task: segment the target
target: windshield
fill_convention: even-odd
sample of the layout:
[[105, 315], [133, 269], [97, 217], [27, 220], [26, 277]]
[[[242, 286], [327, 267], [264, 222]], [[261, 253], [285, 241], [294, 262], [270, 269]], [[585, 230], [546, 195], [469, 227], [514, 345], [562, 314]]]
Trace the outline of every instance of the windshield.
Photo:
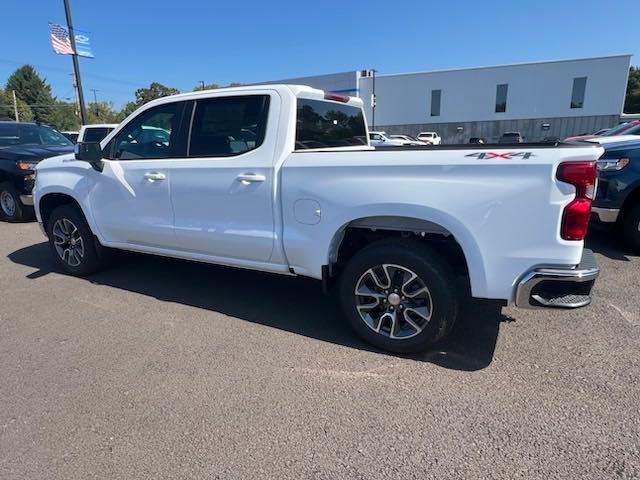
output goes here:
[[631, 126], [629, 122], [627, 122], [619, 125], [609, 130], [602, 135], [603, 136], [614, 136], [630, 128]]
[[48, 126], [31, 124], [9, 123], [4, 124], [0, 123], [0, 147], [5, 147], [19, 145], [65, 146], [71, 146], [74, 144], [60, 133], [54, 129]]

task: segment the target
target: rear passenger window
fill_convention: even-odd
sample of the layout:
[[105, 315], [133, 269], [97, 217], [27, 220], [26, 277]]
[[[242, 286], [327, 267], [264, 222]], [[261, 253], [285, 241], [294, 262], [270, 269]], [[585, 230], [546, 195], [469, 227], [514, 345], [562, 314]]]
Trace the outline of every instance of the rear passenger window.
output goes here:
[[247, 95], [229, 97], [211, 98], [197, 101], [192, 124], [189, 151], [189, 157], [213, 157], [238, 155], [258, 148], [264, 141], [269, 103], [269, 95]]
[[338, 102], [307, 99], [298, 99], [297, 108], [296, 137], [296, 150], [333, 147], [360, 146], [367, 145], [365, 120], [361, 108], [355, 106], [342, 104]]

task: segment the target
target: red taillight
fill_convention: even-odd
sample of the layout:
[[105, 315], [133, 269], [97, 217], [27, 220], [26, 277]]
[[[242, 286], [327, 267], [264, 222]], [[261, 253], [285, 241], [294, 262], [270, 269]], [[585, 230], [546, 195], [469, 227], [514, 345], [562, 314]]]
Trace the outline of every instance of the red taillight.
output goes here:
[[585, 161], [583, 162], [571, 162], [561, 163], [558, 168], [557, 176], [558, 180], [574, 185], [576, 189], [576, 198], [564, 208], [561, 230], [561, 237], [565, 240], [583, 240], [586, 235], [589, 223], [591, 211], [591, 204], [595, 194], [596, 177], [596, 161]]
[[349, 101], [350, 97], [333, 93], [328, 92], [324, 94], [324, 99], [334, 101], [345, 103]]

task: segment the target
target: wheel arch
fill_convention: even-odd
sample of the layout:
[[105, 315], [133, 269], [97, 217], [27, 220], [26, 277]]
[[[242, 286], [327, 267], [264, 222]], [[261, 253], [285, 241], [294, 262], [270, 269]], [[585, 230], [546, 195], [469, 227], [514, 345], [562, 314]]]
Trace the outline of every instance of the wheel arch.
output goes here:
[[95, 232], [91, 225], [88, 217], [81, 204], [72, 194], [65, 192], [51, 192], [45, 194], [39, 199], [37, 207], [44, 231], [47, 232], [49, 219], [52, 212], [58, 207], [62, 205], [72, 205], [77, 207], [83, 215], [89, 226], [94, 234], [95, 236]]
[[346, 247], [353, 237], [359, 237], [366, 236], [373, 239], [396, 235], [400, 237], [413, 236], [425, 242], [438, 245], [440, 251], [456, 264], [457, 270], [467, 276], [471, 292], [476, 292], [483, 289], [486, 284], [485, 270], [479, 247], [468, 230], [454, 219], [444, 220], [429, 220], [419, 217], [400, 215], [373, 215], [354, 218], [342, 224], [334, 234], [329, 244], [327, 254], [327, 268], [323, 269], [323, 281], [328, 282], [328, 277], [334, 276], [344, 261], [358, 249], [358, 245]]

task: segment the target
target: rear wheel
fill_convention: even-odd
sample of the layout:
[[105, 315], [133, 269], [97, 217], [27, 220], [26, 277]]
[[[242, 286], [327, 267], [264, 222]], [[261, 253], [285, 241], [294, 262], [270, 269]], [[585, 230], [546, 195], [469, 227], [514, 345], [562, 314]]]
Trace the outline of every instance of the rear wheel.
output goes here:
[[623, 220], [623, 234], [624, 240], [627, 244], [630, 247], [637, 251], [640, 251], [640, 202], [633, 204], [625, 213]]
[[90, 229], [81, 211], [73, 205], [62, 205], [53, 210], [47, 222], [47, 231], [52, 252], [57, 263], [65, 272], [77, 276], [85, 276], [100, 270], [106, 262], [107, 258], [105, 249], [100, 245]]
[[340, 294], [343, 311], [353, 329], [366, 341], [382, 349], [403, 353], [411, 353], [423, 351], [441, 339], [450, 331], [457, 315], [460, 298], [454, 276], [449, 265], [431, 249], [420, 242], [412, 240], [388, 239], [374, 243], [362, 250], [349, 261], [340, 279]]

